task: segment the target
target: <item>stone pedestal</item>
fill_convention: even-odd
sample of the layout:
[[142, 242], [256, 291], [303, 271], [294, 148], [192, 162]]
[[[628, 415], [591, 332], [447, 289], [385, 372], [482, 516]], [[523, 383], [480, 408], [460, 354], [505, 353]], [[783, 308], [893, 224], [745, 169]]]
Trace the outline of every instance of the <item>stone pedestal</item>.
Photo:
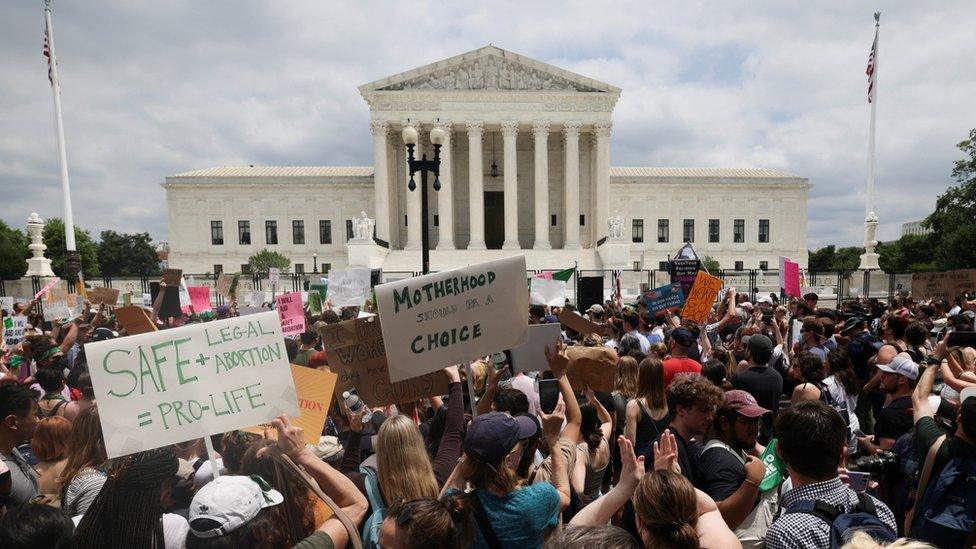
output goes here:
[[602, 269], [627, 269], [633, 267], [630, 263], [630, 256], [631, 242], [624, 238], [609, 238], [597, 249], [602, 265]]
[[860, 256], [860, 261], [859, 270], [866, 270], [879, 269], [879, 255], [874, 252], [878, 243], [875, 238], [878, 221], [877, 215], [873, 211], [868, 213], [865, 222], [865, 240], [864, 245], [865, 249], [865, 253]]
[[34, 256], [27, 260], [28, 267], [25, 277], [39, 276], [42, 277], [54, 277], [55, 275], [51, 268], [51, 260], [44, 257], [43, 253], [47, 246], [43, 244], [42, 232], [45, 224], [44, 220], [40, 218], [36, 212], [32, 212], [26, 223], [28, 233], [30, 240], [29, 249]]
[[390, 250], [369, 240], [359, 239], [353, 239], [346, 244], [348, 257], [348, 263], [350, 267], [366, 267], [372, 269], [377, 269], [382, 267], [385, 259]]

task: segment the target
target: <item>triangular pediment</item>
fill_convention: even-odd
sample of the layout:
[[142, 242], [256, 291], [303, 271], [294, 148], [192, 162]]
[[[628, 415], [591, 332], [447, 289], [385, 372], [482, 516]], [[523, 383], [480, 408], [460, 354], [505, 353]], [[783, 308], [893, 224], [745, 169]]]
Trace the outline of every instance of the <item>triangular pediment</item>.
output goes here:
[[609, 93], [616, 95], [620, 93], [620, 89], [605, 83], [490, 45], [360, 86], [360, 92], [413, 90], [490, 91], [548, 91]]

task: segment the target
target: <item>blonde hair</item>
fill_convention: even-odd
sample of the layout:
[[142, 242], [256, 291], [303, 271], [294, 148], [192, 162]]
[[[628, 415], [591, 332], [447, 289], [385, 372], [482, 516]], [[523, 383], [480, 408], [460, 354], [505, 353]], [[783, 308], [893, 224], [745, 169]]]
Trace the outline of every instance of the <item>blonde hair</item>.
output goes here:
[[842, 549], [880, 549], [883, 547], [890, 549], [935, 549], [935, 546], [929, 544], [921, 541], [914, 540], [907, 538], [900, 538], [886, 546], [882, 546], [866, 533], [860, 531], [855, 533], [849, 541], [842, 546]]
[[653, 356], [649, 356], [641, 361], [639, 365], [638, 376], [637, 393], [636, 397], [644, 399], [649, 406], [654, 409], [667, 409], [666, 390], [664, 379], [664, 374], [663, 363], [660, 358]]
[[421, 433], [412, 419], [404, 415], [396, 415], [386, 420], [380, 428], [376, 443], [377, 467], [378, 481], [387, 506], [403, 501], [409, 501], [421, 498], [438, 498], [439, 490]]
[[628, 356], [624, 356], [619, 359], [618, 363], [617, 374], [614, 385], [614, 389], [624, 397], [630, 399], [636, 396], [638, 381], [638, 364], [635, 358]]

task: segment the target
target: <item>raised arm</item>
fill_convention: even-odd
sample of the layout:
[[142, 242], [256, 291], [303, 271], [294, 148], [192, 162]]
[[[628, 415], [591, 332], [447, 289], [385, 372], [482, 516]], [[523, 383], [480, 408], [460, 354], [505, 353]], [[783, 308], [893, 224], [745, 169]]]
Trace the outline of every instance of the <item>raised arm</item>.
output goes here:
[[[569, 505], [571, 498], [568, 465], [565, 457], [559, 448], [560, 432], [564, 417], [565, 403], [560, 402], [552, 414], [545, 414], [540, 408], [537, 412], [541, 421], [544, 434], [551, 450], [550, 455], [552, 472], [550, 478], [550, 482], [555, 488], [559, 494], [560, 500], [560, 511], [565, 510]], [[573, 448], [575, 452], [575, 439]]]
[[611, 415], [597, 398], [591, 388], [587, 387], [584, 394], [590, 404], [594, 406], [597, 412], [598, 419], [601, 423], [600, 429], [603, 438], [609, 442], [612, 433], [613, 419]]
[[509, 371], [509, 365], [500, 369], [494, 368], [491, 364], [486, 364], [487, 378], [486, 389], [483, 397], [478, 401], [476, 410], [478, 415], [482, 415], [491, 411], [491, 406], [498, 388], [498, 385], [505, 372]]
[[158, 316], [162, 306], [164, 300], [166, 289], [166, 285], [165, 281], [161, 280], [159, 284], [159, 291], [156, 298], [153, 303], [151, 318], [150, 318], [154, 325], [158, 320]]
[[931, 395], [937, 368], [935, 365], [928, 365], [923, 371], [912, 394], [913, 416], [913, 422], [916, 423], [923, 417], [933, 417], [934, 415], [928, 400], [929, 395]]
[[644, 473], [644, 457], [636, 458], [634, 451], [634, 445], [624, 437], [620, 435], [618, 442], [621, 454], [622, 468], [618, 483], [605, 495], [592, 502], [576, 514], [569, 524], [576, 526], [600, 526], [608, 523], [612, 517], [633, 495]]
[[462, 431], [464, 420], [463, 395], [458, 366], [455, 365], [444, 369], [450, 381], [449, 388], [449, 399], [444, 430], [436, 455], [432, 463], [434, 473], [436, 478], [441, 485], [445, 484], [453, 471], [462, 452]]

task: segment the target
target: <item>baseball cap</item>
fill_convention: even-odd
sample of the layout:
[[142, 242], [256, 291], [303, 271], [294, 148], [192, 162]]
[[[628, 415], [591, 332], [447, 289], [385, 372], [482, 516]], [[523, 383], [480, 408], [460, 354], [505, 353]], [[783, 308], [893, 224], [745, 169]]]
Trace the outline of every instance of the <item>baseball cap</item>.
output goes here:
[[898, 355], [887, 364], [877, 364], [878, 369], [885, 372], [898, 374], [913, 380], [918, 379], [919, 370], [918, 365], [909, 358]]
[[724, 396], [724, 409], [734, 411], [743, 416], [750, 418], [760, 417], [771, 412], [770, 410], [760, 407], [755, 398], [749, 393], [743, 390], [736, 390], [727, 391]]
[[538, 426], [534, 420], [526, 416], [513, 417], [507, 413], [499, 412], [492, 412], [479, 416], [469, 425], [464, 443], [464, 452], [473, 458], [496, 466], [504, 459], [520, 440], [530, 437], [538, 430]]
[[104, 327], [99, 327], [94, 330], [91, 335], [90, 340], [93, 342], [97, 342], [115, 338], [118, 337], [118, 333], [111, 330], [111, 329]]
[[684, 327], [678, 327], [671, 331], [671, 338], [679, 345], [683, 347], [690, 347], [694, 342], [695, 338], [691, 331]]
[[[190, 505], [188, 518], [192, 534], [199, 538], [213, 538], [225, 535], [248, 523], [264, 508], [283, 503], [283, 495], [272, 488], [258, 475], [246, 476], [223, 475], [203, 486], [194, 496]], [[208, 519], [220, 524], [215, 528], [200, 530], [194, 528], [194, 522], [198, 519]]]
[[604, 314], [605, 311], [602, 305], [597, 304], [593, 304], [588, 308], [586, 312], [589, 313]]
[[772, 351], [773, 347], [772, 341], [764, 334], [753, 334], [749, 339], [747, 344], [750, 351], [755, 354], [759, 351], [765, 350], [766, 351]]
[[772, 304], [773, 302], [771, 296], [767, 296], [763, 295], [765, 296], [759, 296], [756, 301], [757, 303], [761, 303]]

